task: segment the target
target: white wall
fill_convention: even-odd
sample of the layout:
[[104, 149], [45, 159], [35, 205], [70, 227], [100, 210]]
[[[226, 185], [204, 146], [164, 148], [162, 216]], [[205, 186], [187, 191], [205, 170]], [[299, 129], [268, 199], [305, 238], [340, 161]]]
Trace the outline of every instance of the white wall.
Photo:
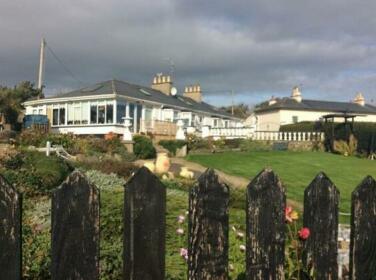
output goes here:
[[[284, 110], [276, 111], [257, 113], [257, 131], [278, 131], [281, 125], [292, 124], [293, 122], [293, 117], [296, 116], [298, 122], [309, 121], [317, 121], [323, 116], [329, 114], [334, 114], [339, 112], [321, 111], [323, 112], [313, 111], [305, 111]], [[365, 116], [359, 116], [355, 118], [355, 122], [376, 122], [376, 115], [369, 115]], [[339, 119], [334, 121], [342, 122], [344, 120], [340, 118]]]
[[257, 131], [278, 131], [280, 126], [280, 119], [281, 119], [280, 115], [280, 111], [269, 111], [271, 112], [267, 112], [259, 113], [257, 115]]

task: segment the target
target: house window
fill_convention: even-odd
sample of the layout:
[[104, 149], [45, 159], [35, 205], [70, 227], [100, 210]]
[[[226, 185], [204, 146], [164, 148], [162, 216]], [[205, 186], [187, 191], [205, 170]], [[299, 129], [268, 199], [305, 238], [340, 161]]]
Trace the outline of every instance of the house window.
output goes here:
[[92, 124], [96, 124], [97, 122], [97, 104], [91, 104], [90, 109], [90, 123]]
[[292, 117], [292, 121], [295, 125], [295, 123], [298, 123], [298, 116], [294, 116]]
[[60, 108], [59, 113], [59, 124], [61, 125], [65, 125], [65, 108]]
[[52, 124], [54, 125], [58, 125], [58, 119], [59, 113], [59, 109], [55, 108], [54, 110], [53, 108], [53, 119]]
[[104, 124], [105, 122], [106, 110], [106, 106], [104, 105], [98, 105], [98, 123], [100, 124]]
[[65, 108], [53, 108], [52, 121], [52, 125], [56, 126], [59, 125], [65, 125]]
[[87, 102], [83, 102], [81, 105], [81, 123], [84, 124], [88, 124], [89, 112], [89, 103]]
[[107, 104], [106, 107], [106, 122], [109, 123], [113, 123], [113, 104]]
[[117, 106], [117, 113], [116, 122], [120, 124], [124, 122], [123, 118], [126, 117], [126, 103], [119, 103], [118, 101]]

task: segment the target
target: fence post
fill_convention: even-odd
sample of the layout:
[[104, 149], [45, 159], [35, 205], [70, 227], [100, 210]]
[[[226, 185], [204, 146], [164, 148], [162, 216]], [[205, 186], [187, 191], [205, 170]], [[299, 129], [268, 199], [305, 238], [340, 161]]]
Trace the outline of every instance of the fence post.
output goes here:
[[361, 183], [352, 193], [352, 205], [351, 228], [350, 260], [350, 279], [373, 279], [376, 275], [376, 196], [376, 182], [372, 177], [368, 176]]
[[271, 169], [265, 169], [254, 178], [247, 188], [246, 225], [246, 269], [247, 279], [284, 279], [284, 264], [285, 234], [286, 228], [284, 211], [286, 204], [285, 190], [278, 176]]
[[308, 266], [312, 266], [314, 270], [317, 279], [338, 279], [338, 266], [337, 262], [338, 248], [337, 244], [338, 230], [338, 216], [339, 192], [336, 187], [326, 175], [321, 172], [315, 178], [306, 189], [304, 195], [304, 213], [303, 222], [304, 226], [310, 229], [310, 235], [305, 244], [303, 259], [304, 263]]
[[0, 279], [15, 280], [21, 279], [22, 264], [21, 243], [21, 196], [0, 174]]
[[54, 191], [52, 197], [52, 261], [51, 274], [53, 279], [83, 279], [92, 280], [99, 279], [99, 190], [87, 180], [87, 179], [80, 171], [74, 171], [61, 186]]
[[166, 189], [159, 179], [145, 167], [141, 167], [127, 183], [125, 186], [124, 201], [124, 229], [123, 278], [127, 280], [145, 279], [162, 280], [165, 276], [165, 232], [166, 198]]
[[216, 279], [221, 280], [228, 279], [228, 249], [229, 245], [228, 238], [228, 232], [229, 214], [228, 210], [229, 200], [229, 189], [227, 185], [221, 182], [213, 169], [207, 169], [199, 178], [195, 186], [191, 189], [189, 199], [189, 220], [188, 271], [188, 279], [192, 280], [207, 279]]

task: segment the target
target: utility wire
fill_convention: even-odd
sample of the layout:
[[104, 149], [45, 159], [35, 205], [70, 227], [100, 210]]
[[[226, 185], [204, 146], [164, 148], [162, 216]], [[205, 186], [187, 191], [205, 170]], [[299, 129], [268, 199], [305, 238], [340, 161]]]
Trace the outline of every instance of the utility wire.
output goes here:
[[78, 79], [74, 73], [70, 70], [69, 69], [57, 55], [49, 46], [47, 43], [46, 46], [47, 48], [53, 56], [60, 64], [65, 71], [77, 82], [82, 85], [86, 84], [82, 81], [83, 80]]

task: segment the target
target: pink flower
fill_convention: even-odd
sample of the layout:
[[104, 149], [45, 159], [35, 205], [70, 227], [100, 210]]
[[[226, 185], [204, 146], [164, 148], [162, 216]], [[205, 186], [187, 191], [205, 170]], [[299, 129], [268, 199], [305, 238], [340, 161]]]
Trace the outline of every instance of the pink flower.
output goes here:
[[286, 222], [292, 222], [291, 214], [292, 212], [292, 207], [288, 206], [285, 208], [285, 218]]
[[185, 248], [180, 248], [180, 256], [184, 258], [186, 260], [188, 260], [188, 250]]
[[176, 231], [177, 234], [182, 235], [184, 234], [184, 229], [180, 228], [179, 227]]
[[310, 237], [310, 232], [309, 228], [305, 227], [301, 229], [300, 229], [298, 233], [300, 239], [304, 240], [308, 239], [309, 235]]

